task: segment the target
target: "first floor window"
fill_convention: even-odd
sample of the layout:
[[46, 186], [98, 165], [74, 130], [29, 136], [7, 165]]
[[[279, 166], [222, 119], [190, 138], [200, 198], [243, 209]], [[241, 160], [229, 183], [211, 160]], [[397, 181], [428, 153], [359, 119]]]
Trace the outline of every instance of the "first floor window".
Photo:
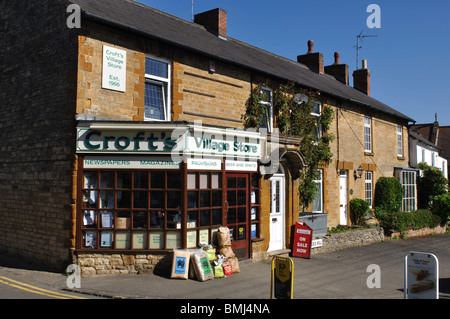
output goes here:
[[261, 88], [262, 101], [258, 102], [262, 105], [263, 109], [263, 114], [260, 115], [261, 119], [261, 121], [260, 128], [264, 128], [267, 129], [267, 132], [272, 132], [273, 126], [273, 119], [272, 98], [272, 90], [267, 88]]
[[365, 116], [364, 119], [364, 146], [365, 152], [371, 153], [372, 151], [372, 134], [371, 121], [371, 117], [367, 116]]
[[403, 138], [402, 127], [403, 126], [399, 125], [397, 127], [397, 153], [399, 157], [402, 157], [403, 155]]
[[373, 188], [373, 183], [372, 185], [373, 177], [373, 172], [371, 171], [366, 171], [365, 174], [365, 201], [370, 204], [370, 208], [372, 208]]
[[315, 197], [313, 201], [312, 202], [312, 212], [323, 212], [323, 173], [322, 175], [323, 170], [319, 169], [320, 176], [319, 179], [318, 179], [313, 182], [316, 184], [317, 189]]
[[321, 121], [321, 103], [320, 103], [313, 101], [312, 102], [312, 107], [311, 114], [315, 120], [316, 124], [314, 132], [314, 134], [319, 140], [322, 136], [322, 129], [320, 119]]
[[153, 82], [146, 82], [145, 87], [145, 118], [150, 119], [161, 120], [165, 120], [167, 115], [166, 110], [165, 86], [161, 83]]
[[144, 115], [146, 120], [151, 120], [170, 121], [170, 63], [165, 61], [149, 57], [146, 58], [145, 75], [145, 113]]

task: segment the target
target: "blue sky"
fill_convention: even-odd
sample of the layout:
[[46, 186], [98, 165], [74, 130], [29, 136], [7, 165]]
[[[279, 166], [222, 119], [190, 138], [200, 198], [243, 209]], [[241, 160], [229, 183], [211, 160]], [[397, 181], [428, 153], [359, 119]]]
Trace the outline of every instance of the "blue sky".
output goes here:
[[[352, 85], [351, 73], [356, 69], [356, 37], [359, 33], [378, 36], [363, 39], [359, 53], [359, 68], [363, 59], [368, 59], [368, 67], [371, 73], [371, 96], [407, 115], [420, 123], [429, 123], [434, 121], [434, 114], [437, 113], [440, 125], [450, 125], [450, 1], [444, 0], [421, 1], [415, 0], [314, 0], [282, 0], [278, 1], [260, 0], [194, 0], [194, 14], [218, 8], [227, 10], [227, 35], [284, 57], [295, 60], [298, 55], [306, 53], [308, 40], [314, 40], [314, 51], [323, 53], [325, 66], [334, 63], [334, 51], [340, 51], [340, 61], [350, 66], [350, 84]], [[191, 21], [191, 0], [138, 0], [142, 3], [186, 20]], [[365, 22], [371, 14], [365, 11], [370, 4], [377, 4], [380, 8], [381, 28], [369, 28]]]

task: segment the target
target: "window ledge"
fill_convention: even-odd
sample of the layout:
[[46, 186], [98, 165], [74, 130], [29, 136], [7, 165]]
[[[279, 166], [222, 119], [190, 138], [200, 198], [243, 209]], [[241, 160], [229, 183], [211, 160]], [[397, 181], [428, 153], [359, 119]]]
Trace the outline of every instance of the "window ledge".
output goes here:
[[372, 152], [369, 152], [365, 151], [364, 154], [366, 156], [373, 156], [376, 155]]
[[405, 157], [401, 156], [397, 156], [397, 159], [400, 160], [405, 160]]
[[254, 242], [260, 242], [265, 240], [265, 238], [252, 238], [251, 241]]

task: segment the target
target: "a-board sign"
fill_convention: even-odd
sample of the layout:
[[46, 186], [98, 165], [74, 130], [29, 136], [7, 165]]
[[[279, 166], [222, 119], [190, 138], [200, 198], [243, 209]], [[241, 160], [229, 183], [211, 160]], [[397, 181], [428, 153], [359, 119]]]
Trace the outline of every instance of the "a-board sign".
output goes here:
[[275, 256], [272, 260], [271, 283], [271, 298], [280, 299], [293, 299], [293, 286], [294, 264], [291, 258], [279, 256]]
[[409, 252], [405, 257], [405, 283], [404, 292], [405, 299], [439, 299], [439, 263], [437, 257], [431, 253], [415, 252]]
[[313, 230], [306, 223], [302, 222], [296, 222], [294, 230], [294, 234], [292, 254], [295, 257], [310, 258], [311, 244], [312, 240]]

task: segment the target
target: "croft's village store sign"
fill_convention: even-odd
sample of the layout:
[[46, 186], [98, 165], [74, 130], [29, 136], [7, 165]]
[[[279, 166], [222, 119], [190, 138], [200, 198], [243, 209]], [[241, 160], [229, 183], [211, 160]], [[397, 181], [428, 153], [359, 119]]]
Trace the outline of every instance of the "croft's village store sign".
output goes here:
[[84, 168], [138, 169], [179, 169], [182, 161], [186, 161], [188, 169], [207, 170], [221, 170], [222, 159], [226, 158], [225, 162], [226, 170], [233, 171], [251, 171], [256, 172], [258, 168], [257, 161], [261, 159], [263, 138], [258, 132], [233, 129], [223, 129], [203, 126], [196, 124], [132, 124], [101, 122], [80, 124], [77, 128], [77, 153], [87, 154], [84, 158]]

